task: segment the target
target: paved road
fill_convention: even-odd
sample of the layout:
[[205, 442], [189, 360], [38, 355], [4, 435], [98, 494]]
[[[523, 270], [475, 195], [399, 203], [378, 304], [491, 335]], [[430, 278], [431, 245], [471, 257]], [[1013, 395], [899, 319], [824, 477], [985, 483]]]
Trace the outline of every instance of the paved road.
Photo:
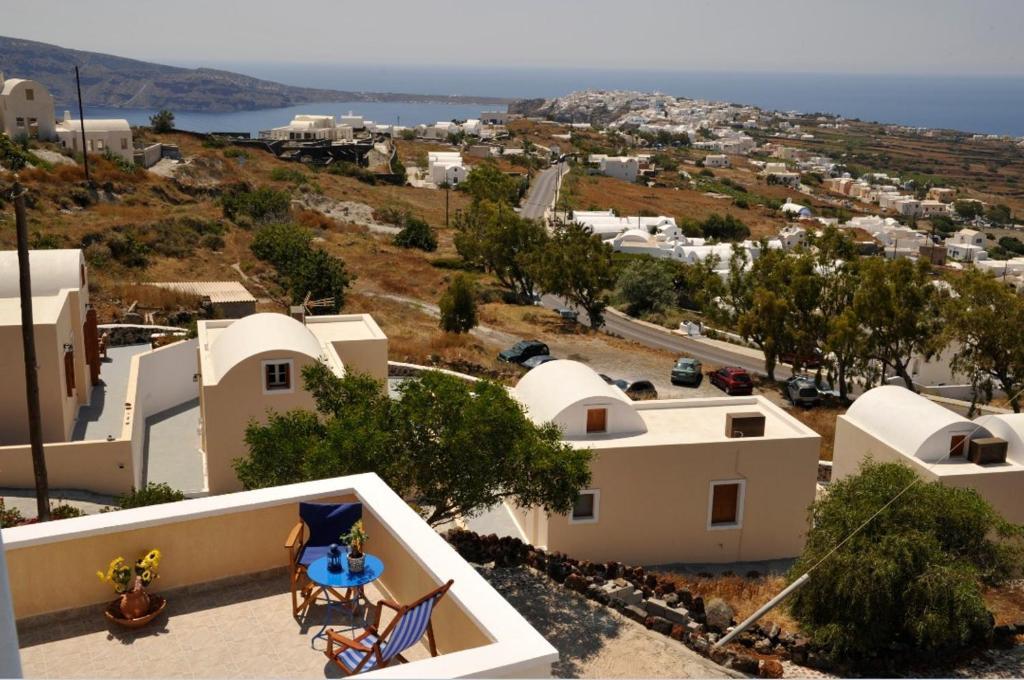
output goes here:
[[[637, 342], [649, 347], [694, 357], [704, 362], [721, 365], [738, 366], [752, 373], [766, 375], [764, 361], [740, 349], [734, 350], [714, 344], [708, 343], [672, 332], [667, 329], [658, 329], [608, 311], [605, 316], [604, 332]], [[563, 300], [555, 296], [546, 295], [542, 297], [542, 305], [550, 308], [566, 306]], [[776, 369], [776, 379], [783, 380], [791, 375], [790, 367], [779, 364]], [[586, 322], [586, 313], [582, 310], [578, 310], [582, 322]]]
[[521, 206], [520, 213], [522, 217], [533, 219], [542, 219], [546, 211], [552, 207], [555, 197], [555, 193], [560, 172], [567, 168], [567, 164], [558, 164], [540, 172], [535, 177]]

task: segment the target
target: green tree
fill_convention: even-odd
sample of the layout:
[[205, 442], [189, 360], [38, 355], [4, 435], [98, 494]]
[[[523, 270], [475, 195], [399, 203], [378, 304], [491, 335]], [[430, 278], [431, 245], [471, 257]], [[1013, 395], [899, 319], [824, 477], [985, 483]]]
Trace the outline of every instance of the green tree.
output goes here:
[[616, 281], [616, 297], [627, 305], [627, 313], [634, 317], [650, 312], [660, 312], [671, 307], [675, 299], [674, 279], [671, 269], [664, 265], [662, 261], [647, 257], [635, 259], [623, 268]]
[[580, 491], [589, 483], [591, 451], [562, 443], [560, 429], [553, 424], [535, 425], [503, 385], [485, 380], [472, 383], [433, 370], [401, 383], [399, 399], [389, 399], [382, 384], [353, 372], [337, 378], [325, 365], [315, 364], [302, 370], [306, 388], [314, 397], [317, 413], [299, 410], [270, 416], [265, 425], [251, 423], [245, 432], [250, 455], [233, 462], [237, 475], [247, 489], [342, 475], [375, 472], [435, 527], [459, 517], [470, 517], [508, 499], [521, 507], [537, 506], [551, 513], [569, 513]]
[[985, 216], [988, 220], [997, 225], [1007, 225], [1012, 223], [1012, 211], [1006, 204], [996, 204], [988, 207], [985, 211]]
[[1024, 336], [1020, 332], [1024, 325], [1024, 299], [998, 279], [987, 273], [971, 269], [951, 281], [956, 295], [947, 299], [946, 314], [950, 336], [958, 346], [951, 364], [953, 371], [971, 376], [976, 397], [990, 402], [995, 385], [999, 387], [1010, 397], [1010, 405], [1017, 414], [1022, 409], [1020, 392], [1024, 387]]
[[883, 371], [887, 369], [903, 380], [908, 389], [914, 390], [914, 381], [906, 369], [916, 355], [931, 358], [943, 348], [942, 333], [942, 291], [932, 282], [929, 264], [924, 261], [915, 263], [907, 259], [888, 260], [881, 258], [864, 258], [860, 264], [859, 284], [850, 308], [866, 335], [863, 351], [864, 358], [875, 362]]
[[485, 201], [515, 205], [519, 198], [519, 183], [515, 178], [503, 172], [492, 162], [485, 162], [476, 166], [459, 186], [459, 190], [466, 192], [472, 199], [474, 203]]
[[980, 201], [972, 200], [958, 200], [954, 202], [954, 209], [958, 216], [965, 219], [972, 219], [982, 215], [984, 210], [983, 205]]
[[896, 670], [878, 665], [893, 662], [899, 644], [925, 654], [953, 653], [987, 637], [992, 627], [982, 596], [982, 585], [995, 585], [1019, 574], [1021, 561], [1020, 527], [1007, 523], [974, 490], [921, 481], [911, 469], [899, 464], [876, 464], [868, 460], [856, 475], [832, 483], [827, 494], [815, 501], [810, 510], [810, 527], [805, 548], [790, 574], [792, 579], [815, 566], [807, 583], [792, 596], [789, 609], [801, 625], [833, 660], [865, 671]]
[[721, 241], [740, 241], [750, 236], [750, 230], [744, 223], [730, 214], [722, 215], [714, 212], [702, 222], [701, 226], [704, 237]]
[[440, 310], [440, 326], [445, 332], [466, 333], [478, 325], [475, 287], [472, 280], [468, 275], [460, 273], [454, 277], [439, 302]]
[[278, 273], [281, 284], [290, 291], [292, 304], [301, 304], [308, 294], [312, 300], [334, 299], [331, 305], [313, 308], [315, 313], [336, 313], [344, 304], [345, 292], [351, 281], [344, 262], [312, 244], [312, 234], [309, 230], [291, 223], [263, 225], [256, 233], [250, 247], [256, 257], [273, 265]]
[[607, 292], [614, 284], [611, 248], [599, 238], [577, 223], [571, 223], [557, 229], [547, 245], [534, 260], [534, 277], [545, 292], [563, 297], [571, 303], [584, 309], [588, 316], [591, 328], [598, 329], [604, 324], [604, 311], [608, 303]]
[[454, 244], [461, 257], [467, 262], [494, 274], [500, 284], [506, 288], [518, 299], [525, 302], [530, 300], [534, 293], [535, 283], [533, 276], [535, 260], [545, 248], [549, 240], [546, 228], [538, 222], [520, 217], [507, 202], [483, 199], [472, 205], [468, 211], [457, 215], [454, 221]]
[[172, 131], [175, 127], [175, 116], [170, 110], [162, 109], [157, 113], [150, 117], [150, 124], [154, 132], [159, 133], [167, 133]]
[[423, 219], [413, 216], [408, 216], [402, 229], [394, 238], [394, 244], [404, 248], [415, 248], [429, 252], [435, 251], [438, 244], [436, 234], [431, 226]]

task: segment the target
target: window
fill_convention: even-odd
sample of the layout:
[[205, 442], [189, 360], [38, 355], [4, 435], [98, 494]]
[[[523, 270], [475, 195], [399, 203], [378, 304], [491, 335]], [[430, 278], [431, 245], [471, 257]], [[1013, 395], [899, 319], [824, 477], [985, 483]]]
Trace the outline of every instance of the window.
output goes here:
[[741, 528], [742, 520], [745, 486], [745, 480], [726, 480], [711, 482], [709, 498], [708, 529], [722, 529]]
[[28, 87], [25, 91], [25, 96], [27, 101], [34, 101], [34, 90]]
[[586, 433], [601, 433], [606, 432], [607, 418], [607, 410], [604, 408], [587, 409]]
[[121, 149], [123, 150], [127, 150], [128, 148], [128, 140], [129, 139], [122, 137], [120, 141], [121, 143]]
[[263, 363], [264, 377], [264, 392], [280, 392], [291, 391], [291, 372], [292, 362], [290, 361], [267, 361]]
[[570, 519], [570, 523], [576, 524], [585, 523], [596, 523], [598, 519], [600, 492], [599, 490], [586, 490], [581, 491], [574, 505]]
[[966, 449], [967, 435], [952, 435], [950, 443], [950, 457], [963, 457]]
[[37, 126], [38, 122], [37, 118], [31, 117], [28, 120], [29, 126]]
[[96, 141], [97, 149], [99, 150], [103, 150], [104, 148], [104, 142], [101, 138]]
[[25, 121], [24, 117], [16, 117], [16, 126], [19, 127], [25, 127]]

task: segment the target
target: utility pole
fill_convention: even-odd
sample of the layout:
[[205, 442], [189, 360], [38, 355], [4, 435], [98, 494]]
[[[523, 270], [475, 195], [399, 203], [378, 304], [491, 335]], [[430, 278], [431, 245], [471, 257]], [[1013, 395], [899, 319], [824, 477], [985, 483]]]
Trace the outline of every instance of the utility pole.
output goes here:
[[450, 182], [446, 179], [444, 183], [445, 193], [445, 225], [447, 229], [449, 226], [449, 200]]
[[80, 117], [80, 122], [84, 168], [86, 182], [91, 186], [91, 181], [89, 167], [88, 153], [87, 153], [83, 103], [80, 84], [79, 67], [75, 65], [76, 84]]
[[17, 180], [13, 186], [16, 223], [22, 334], [25, 371], [29, 434], [36, 490], [38, 521], [46, 521], [50, 520], [50, 510], [46, 464], [42, 439], [41, 416], [39, 396], [37, 356], [35, 348], [27, 222], [24, 196], [25, 192]]

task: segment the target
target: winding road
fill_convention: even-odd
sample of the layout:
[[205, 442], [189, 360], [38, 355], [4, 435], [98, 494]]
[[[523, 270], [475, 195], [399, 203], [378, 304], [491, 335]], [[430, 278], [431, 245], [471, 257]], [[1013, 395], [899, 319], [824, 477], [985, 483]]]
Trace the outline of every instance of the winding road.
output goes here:
[[568, 170], [568, 164], [561, 163], [552, 166], [538, 173], [530, 185], [528, 192], [520, 208], [520, 215], [525, 218], [532, 219], [543, 219], [547, 210], [552, 208], [560, 175]]

